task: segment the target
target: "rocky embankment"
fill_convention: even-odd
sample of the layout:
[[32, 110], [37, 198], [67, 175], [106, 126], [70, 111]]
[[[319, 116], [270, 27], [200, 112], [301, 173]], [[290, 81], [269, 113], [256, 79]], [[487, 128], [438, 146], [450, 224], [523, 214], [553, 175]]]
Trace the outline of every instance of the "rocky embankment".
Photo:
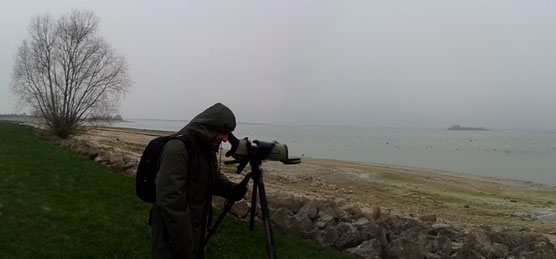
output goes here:
[[[554, 246], [547, 238], [535, 233], [520, 232], [483, 227], [468, 231], [446, 224], [437, 224], [435, 214], [416, 218], [402, 217], [376, 207], [371, 213], [363, 213], [358, 207], [340, 207], [335, 202], [328, 200], [315, 200], [278, 193], [272, 193], [268, 198], [271, 215], [271, 222], [274, 227], [291, 234], [314, 240], [324, 246], [333, 247], [362, 258], [505, 258], [509, 257], [522, 258], [556, 258], [556, 252]], [[250, 209], [249, 197], [235, 204], [231, 213], [240, 218], [248, 218]], [[218, 207], [223, 207], [224, 203], [223, 199], [215, 199], [214, 204]]]
[[[556, 250], [550, 240], [541, 234], [527, 231], [517, 231], [504, 228], [479, 227], [472, 229], [463, 229], [452, 225], [439, 223], [435, 214], [416, 217], [394, 215], [389, 209], [374, 207], [370, 213], [363, 212], [360, 208], [352, 206], [341, 206], [331, 200], [311, 199], [278, 192], [268, 192], [268, 199], [271, 215], [271, 221], [274, 227], [292, 234], [313, 240], [324, 246], [330, 246], [362, 258], [556, 258]], [[55, 143], [70, 149], [91, 160], [113, 168], [129, 176], [134, 177], [139, 157], [133, 152], [127, 153], [104, 147], [92, 145], [86, 141], [74, 140], [50, 140]], [[248, 218], [250, 208], [249, 197], [235, 204], [231, 213], [240, 218]], [[218, 208], [223, 206], [224, 200], [215, 199], [214, 203]]]

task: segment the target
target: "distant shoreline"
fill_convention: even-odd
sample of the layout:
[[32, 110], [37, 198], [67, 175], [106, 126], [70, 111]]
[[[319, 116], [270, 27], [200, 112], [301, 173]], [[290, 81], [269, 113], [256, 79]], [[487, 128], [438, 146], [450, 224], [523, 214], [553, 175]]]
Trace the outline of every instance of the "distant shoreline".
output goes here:
[[489, 129], [482, 127], [463, 127], [459, 125], [454, 125], [446, 129], [449, 130], [462, 130], [479, 131], [491, 131], [491, 129]]

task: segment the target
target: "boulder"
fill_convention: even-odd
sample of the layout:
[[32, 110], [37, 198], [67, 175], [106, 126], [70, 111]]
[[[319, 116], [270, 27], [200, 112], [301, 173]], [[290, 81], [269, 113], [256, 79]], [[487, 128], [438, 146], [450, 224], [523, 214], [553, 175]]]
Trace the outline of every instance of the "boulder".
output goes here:
[[355, 247], [362, 243], [365, 239], [365, 235], [361, 232], [354, 226], [348, 223], [343, 222], [338, 224], [337, 228], [339, 236], [334, 245], [337, 248], [343, 250], [347, 248]]
[[317, 220], [322, 221], [328, 221], [331, 219], [336, 223], [338, 223], [341, 219], [345, 218], [345, 212], [340, 209], [335, 202], [331, 201], [324, 201], [317, 204], [318, 211], [317, 215], [319, 219]]
[[451, 226], [447, 224], [433, 224], [431, 227], [433, 228], [427, 233], [434, 236], [446, 236], [450, 238], [451, 239], [455, 239], [458, 234], [458, 231]]
[[376, 239], [371, 239], [363, 242], [359, 245], [355, 247], [344, 250], [348, 253], [358, 256], [362, 258], [376, 259], [383, 258], [382, 246], [381, 246], [380, 242]]
[[499, 257], [506, 258], [509, 254], [509, 248], [505, 245], [498, 243], [493, 242], [492, 244], [495, 254]]
[[402, 238], [403, 239], [398, 239], [392, 242], [388, 248], [387, 253], [387, 258], [398, 259], [420, 259], [424, 258], [424, 254], [422, 250], [420, 245], [416, 242], [408, 239]]
[[464, 247], [462, 248], [451, 256], [451, 258], [456, 259], [486, 259], [486, 258], [475, 251], [467, 247]]
[[128, 176], [131, 177], [135, 178], [137, 169], [136, 167], [133, 167], [128, 169], [124, 171], [123, 170], [123, 174]]
[[446, 236], [429, 236], [425, 242], [424, 249], [425, 252], [430, 255], [435, 255], [440, 257], [441, 258], [445, 258], [449, 257], [452, 250], [452, 242], [450, 238]]
[[492, 242], [487, 235], [484, 230], [479, 229], [472, 232], [467, 235], [465, 241], [465, 245], [470, 249], [487, 258], [496, 258], [496, 252], [493, 246], [492, 247]]
[[317, 202], [313, 200], [309, 201], [302, 206], [297, 213], [300, 214], [304, 214], [310, 218], [311, 220], [315, 220], [317, 217], [318, 210], [317, 207]]
[[308, 202], [308, 199], [306, 198], [297, 197], [289, 194], [272, 193], [274, 194], [269, 194], [267, 199], [269, 204], [269, 207], [271, 207], [275, 209], [281, 208], [285, 208], [294, 213], [294, 214], [298, 212], [300, 208]]
[[98, 149], [94, 148], [90, 148], [87, 155], [86, 156], [89, 160], [93, 160], [98, 156], [100, 151]]
[[212, 203], [213, 207], [221, 210], [223, 209], [226, 201], [225, 199], [219, 196], [212, 196]]
[[322, 229], [335, 226], [337, 225], [336, 219], [331, 215], [323, 215], [319, 217], [315, 223], [315, 226]]
[[278, 227], [279, 229], [284, 230], [290, 224], [291, 220], [293, 217], [293, 212], [286, 208], [280, 207], [273, 212], [270, 217], [271, 223]]
[[292, 233], [298, 236], [304, 236], [313, 228], [313, 224], [312, 222], [307, 215], [300, 213], [297, 214], [291, 218], [291, 220], [290, 224], [286, 227], [286, 231], [290, 233]]
[[117, 157], [110, 158], [110, 161], [111, 167], [117, 170], [121, 171], [125, 171], [124, 167], [126, 166], [125, 162], [123, 161], [122, 156], [115, 156]]
[[388, 224], [395, 233], [399, 233], [416, 226], [423, 226], [419, 220], [411, 218], [407, 218], [401, 217], [397, 215], [393, 215], [395, 216], [391, 216], [388, 222]]
[[494, 242], [499, 243], [506, 246], [510, 249], [512, 249], [523, 244], [532, 242], [536, 240], [543, 240], [547, 241], [546, 237], [545, 237], [540, 234], [531, 233], [525, 232], [521, 232], [501, 230], [493, 230], [487, 227], [485, 231], [491, 241]]
[[421, 225], [422, 226], [416, 226], [406, 230], [397, 235], [393, 233], [390, 237], [392, 243], [400, 239], [405, 239], [410, 240], [416, 243], [421, 247], [423, 248], [426, 246], [427, 242], [429, 236], [427, 236], [425, 227]]
[[350, 221], [356, 220], [362, 217], [363, 217], [364, 213], [363, 212], [359, 207], [351, 206], [346, 206], [348, 207], [343, 207], [340, 209], [346, 212], [344, 213], [347, 218]]
[[111, 163], [109, 158], [111, 155], [112, 154], [105, 152], [101, 152], [103, 153], [99, 153], [97, 157], [95, 157], [94, 161], [101, 164], [105, 165], [109, 165]]
[[338, 231], [335, 227], [331, 227], [323, 230], [312, 230], [312, 232], [310, 232], [308, 236], [319, 244], [325, 246], [329, 246], [329, 247], [333, 246], [333, 245], [339, 237]]
[[556, 251], [554, 245], [544, 240], [534, 241], [522, 245], [515, 248], [511, 250], [511, 256], [522, 258], [530, 258], [534, 259], [549, 258], [556, 258]]
[[373, 222], [372, 222], [365, 218], [361, 218], [358, 220], [351, 224], [362, 234], [364, 239], [371, 239], [371, 238], [375, 239], [379, 241], [381, 245], [386, 246], [387, 242], [386, 235], [386, 230], [381, 226]]
[[249, 202], [245, 200], [241, 200], [237, 202], [235, 202], [230, 211], [231, 214], [237, 216], [235, 217], [244, 218], [248, 215], [249, 215], [250, 209], [250, 202]]

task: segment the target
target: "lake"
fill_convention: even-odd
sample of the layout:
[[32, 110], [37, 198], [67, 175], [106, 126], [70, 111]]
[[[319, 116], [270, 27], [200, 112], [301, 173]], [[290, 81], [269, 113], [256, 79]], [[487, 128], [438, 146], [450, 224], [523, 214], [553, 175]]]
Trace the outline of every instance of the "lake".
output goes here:
[[[498, 130], [494, 131], [459, 131], [424, 129], [394, 129], [322, 126], [285, 126], [250, 124], [238, 124], [234, 133], [238, 138], [248, 137], [253, 140], [277, 141], [287, 145], [291, 156], [333, 159], [358, 162], [405, 166], [474, 174], [492, 177], [523, 180], [552, 185], [556, 185], [556, 132]], [[174, 131], [181, 129], [188, 121], [170, 120], [144, 120], [138, 119], [115, 123], [111, 126]]]

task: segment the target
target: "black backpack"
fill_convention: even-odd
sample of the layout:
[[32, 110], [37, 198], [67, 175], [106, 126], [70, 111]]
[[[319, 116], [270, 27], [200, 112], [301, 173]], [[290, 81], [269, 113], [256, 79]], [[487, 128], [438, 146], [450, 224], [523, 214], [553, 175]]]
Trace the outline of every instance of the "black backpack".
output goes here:
[[158, 137], [150, 141], [143, 152], [138, 165], [136, 176], [136, 192], [138, 197], [142, 200], [149, 203], [154, 203], [156, 199], [156, 190], [155, 181], [159, 166], [160, 155], [165, 145], [169, 140], [178, 139], [183, 142], [189, 155], [191, 161], [196, 153], [193, 148], [195, 146], [192, 140], [188, 135], [182, 134], [175, 134], [173, 135]]

